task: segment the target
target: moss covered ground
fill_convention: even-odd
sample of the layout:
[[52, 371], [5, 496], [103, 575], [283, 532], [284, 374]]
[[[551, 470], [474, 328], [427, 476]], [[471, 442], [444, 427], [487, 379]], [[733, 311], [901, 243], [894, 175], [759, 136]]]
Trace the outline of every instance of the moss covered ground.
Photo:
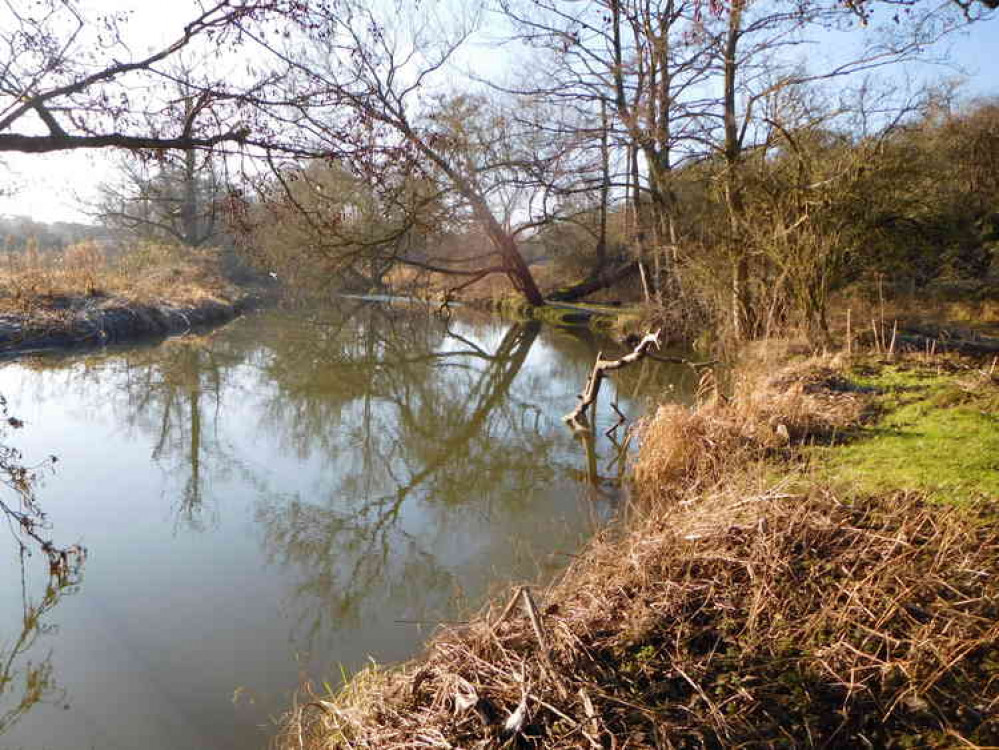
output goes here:
[[821, 463], [821, 473], [848, 485], [858, 492], [879, 493], [896, 490], [918, 492], [931, 500], [960, 504], [980, 498], [999, 498], [999, 392], [991, 365], [965, 366], [921, 364], [917, 363], [855, 366], [847, 374], [858, 390], [870, 393], [876, 406], [876, 417], [857, 429], [845, 444], [816, 448], [813, 454]]

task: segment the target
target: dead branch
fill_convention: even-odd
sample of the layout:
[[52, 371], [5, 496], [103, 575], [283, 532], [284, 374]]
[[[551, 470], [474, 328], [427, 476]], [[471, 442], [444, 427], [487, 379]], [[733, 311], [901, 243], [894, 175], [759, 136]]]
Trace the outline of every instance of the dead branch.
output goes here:
[[596, 361], [582, 393], [578, 397], [580, 402], [573, 411], [564, 417], [564, 421], [574, 430], [589, 430], [589, 426], [586, 420], [586, 412], [596, 402], [605, 373], [625, 367], [642, 359], [648, 354], [650, 349], [657, 350], [660, 346], [661, 329], [653, 333], [647, 334], [636, 346], [633, 351], [615, 360], [603, 360], [601, 351], [597, 356]]

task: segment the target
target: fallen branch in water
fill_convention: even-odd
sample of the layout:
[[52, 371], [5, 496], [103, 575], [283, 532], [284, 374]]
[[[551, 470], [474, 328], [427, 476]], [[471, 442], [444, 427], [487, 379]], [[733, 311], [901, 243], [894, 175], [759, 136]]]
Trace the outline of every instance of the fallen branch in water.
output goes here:
[[636, 346], [633, 351], [615, 360], [603, 360], [601, 351], [597, 356], [596, 361], [582, 393], [578, 396], [579, 402], [574, 410], [562, 419], [574, 430], [589, 430], [589, 426], [586, 420], [586, 412], [597, 400], [601, 383], [607, 372], [623, 368], [640, 360], [648, 354], [650, 349], [659, 349], [661, 329], [655, 332], [647, 334]]

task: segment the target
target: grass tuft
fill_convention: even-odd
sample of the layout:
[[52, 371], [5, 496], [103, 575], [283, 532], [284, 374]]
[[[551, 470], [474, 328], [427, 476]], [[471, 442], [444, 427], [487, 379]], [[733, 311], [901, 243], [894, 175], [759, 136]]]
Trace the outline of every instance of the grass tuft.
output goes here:
[[864, 391], [844, 378], [842, 361], [828, 358], [811, 358], [785, 368], [774, 376], [766, 366], [744, 369], [736, 374], [732, 397], [725, 397], [711, 378], [702, 382], [701, 402], [693, 409], [673, 404], [664, 405], [642, 426], [642, 449], [635, 467], [635, 483], [645, 499], [670, 497], [709, 487], [739, 465], [791, 450], [807, 442], [831, 442], [858, 424], [867, 407]]
[[523, 703], [529, 714], [519, 739], [523, 745], [553, 748], [617, 747], [907, 747], [987, 746], [999, 743], [999, 598], [999, 532], [970, 513], [928, 505], [910, 494], [843, 502], [825, 491], [793, 496], [774, 490], [751, 495], [747, 486], [716, 493], [696, 506], [679, 505], [665, 513], [646, 517], [623, 539], [599, 539], [540, 603], [540, 631], [522, 611], [501, 621], [496, 607], [466, 629], [443, 632], [431, 645], [425, 659], [400, 669], [371, 674], [317, 709], [300, 709], [286, 726], [287, 747], [413, 748], [498, 746], [506, 739], [502, 727]]
[[[636, 477], [647, 502], [636, 506], [627, 523], [598, 537], [536, 604], [519, 590], [506, 608], [493, 604], [463, 628], [442, 631], [419, 660], [390, 670], [371, 668], [341, 691], [293, 712], [285, 724], [282, 745], [290, 748], [603, 747], [979, 747], [999, 745], [999, 529], [992, 523], [999, 498], [968, 498], [959, 506], [928, 502], [920, 492], [846, 490], [791, 458], [859, 448], [888, 418], [918, 407], [956, 413], [979, 405], [996, 383], [966, 369], [937, 381], [927, 368], [895, 367], [857, 370], [844, 361], [826, 358], [803, 361], [774, 374], [766, 366], [740, 372], [732, 398], [707, 380], [698, 409], [664, 407], [644, 426]], [[880, 422], [873, 423], [873, 402], [887, 398]]]

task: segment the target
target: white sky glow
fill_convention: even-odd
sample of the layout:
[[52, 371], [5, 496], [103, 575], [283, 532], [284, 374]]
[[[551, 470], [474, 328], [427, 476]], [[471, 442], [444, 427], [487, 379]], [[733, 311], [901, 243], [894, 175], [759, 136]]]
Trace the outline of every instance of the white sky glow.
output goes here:
[[[96, 150], [38, 155], [5, 155], [0, 162], [6, 178], [0, 181], [0, 215], [25, 215], [40, 221], [75, 221], [90, 223], [85, 206], [94, 200], [98, 183], [111, 179], [116, 155], [114, 150]], [[971, 26], [967, 32], [951, 36], [946, 43], [950, 51], [948, 58], [952, 66], [927, 66], [917, 72], [921, 80], [954, 78], [962, 70], [967, 76], [967, 83], [962, 92], [967, 97], [999, 96], [999, 76], [995, 73], [996, 40], [999, 36], [999, 15], [989, 20]], [[133, 15], [123, 34], [134, 52], [139, 53], [177, 37], [185, 23], [197, 15], [198, 4], [192, 0], [153, 3], [146, 0], [113, 3], [115, 9], [131, 10]], [[113, 5], [107, 0], [91, 0], [88, 7], [105, 12]], [[488, 59], [503, 54], [503, 50], [483, 50], [483, 58]], [[904, 72], [911, 76], [914, 71], [910, 64]]]

